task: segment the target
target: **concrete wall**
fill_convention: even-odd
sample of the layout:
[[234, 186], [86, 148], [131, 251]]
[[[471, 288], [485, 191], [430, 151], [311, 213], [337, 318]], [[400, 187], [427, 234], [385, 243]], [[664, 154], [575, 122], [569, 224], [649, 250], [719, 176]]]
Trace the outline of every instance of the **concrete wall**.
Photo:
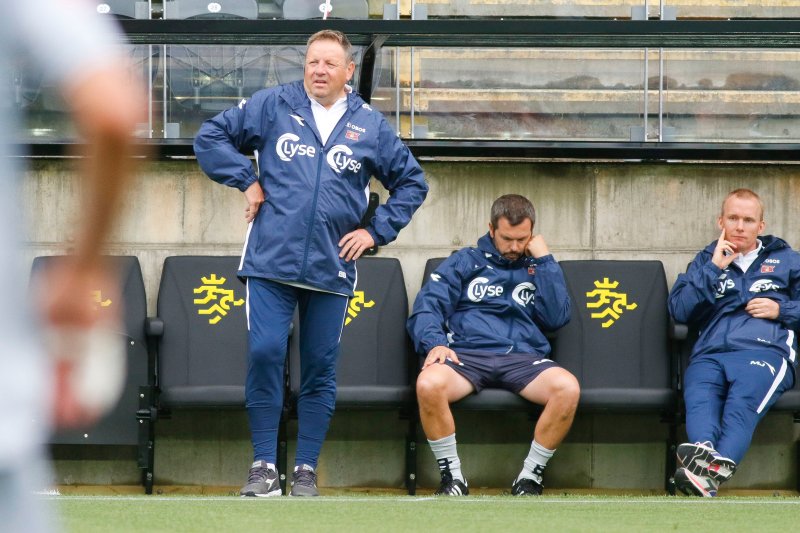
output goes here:
[[[515, 192], [532, 198], [537, 208], [537, 226], [558, 259], [658, 259], [664, 263], [670, 284], [698, 250], [717, 236], [716, 219], [722, 197], [733, 188], [747, 186], [765, 198], [767, 230], [800, 247], [800, 228], [793, 221], [793, 201], [800, 191], [800, 167], [789, 165], [477, 162], [424, 162], [431, 190], [428, 200], [397, 242], [381, 250], [381, 255], [402, 260], [410, 299], [416, 295], [426, 260], [473, 243], [486, 231], [490, 202], [502, 193]], [[131, 187], [113, 234], [109, 253], [138, 255], [144, 272], [150, 314], [154, 314], [161, 265], [166, 256], [188, 254], [239, 254], [245, 229], [242, 194], [209, 181], [192, 160], [147, 163]], [[663, 486], [666, 427], [652, 416], [579, 415], [571, 433], [548, 468], [546, 485], [555, 488], [613, 488], [657, 491]], [[244, 410], [217, 411], [176, 411], [172, 419], [157, 423], [156, 483], [190, 485], [240, 485], [252, 458]], [[404, 425], [394, 412], [378, 413], [337, 413], [320, 462], [320, 485], [402, 487]], [[457, 413], [458, 437], [464, 467], [473, 487], [508, 487], [527, 451], [533, 424], [517, 412], [491, 416], [472, 413]], [[61, 160], [36, 160], [23, 183], [24, 204], [29, 215], [27, 263], [36, 255], [65, 252], [71, 235], [68, 222], [75, 216], [79, 185], [69, 163]], [[793, 447], [800, 433], [787, 414], [772, 414], [759, 429], [750, 454], [729, 486], [733, 488], [794, 488], [797, 468]], [[56, 451], [58, 481], [64, 483], [134, 484], [139, 481], [133, 449], [110, 451], [97, 448], [59, 447]], [[435, 465], [426, 444], [420, 447], [420, 485], [431, 487], [437, 483]]]

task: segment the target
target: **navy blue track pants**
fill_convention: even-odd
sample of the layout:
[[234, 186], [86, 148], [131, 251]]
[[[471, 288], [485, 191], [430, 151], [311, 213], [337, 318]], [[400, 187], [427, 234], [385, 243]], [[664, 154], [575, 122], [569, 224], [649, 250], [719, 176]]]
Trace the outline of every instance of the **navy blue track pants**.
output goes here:
[[758, 423], [784, 391], [794, 385], [794, 371], [785, 359], [774, 353], [751, 351], [706, 354], [691, 358], [684, 379], [684, 396], [686, 407], [686, 429], [690, 442], [710, 441], [720, 454], [733, 460], [738, 464], [744, 456], [750, 445], [753, 434]]
[[335, 372], [343, 323], [348, 301], [346, 296], [300, 288], [260, 278], [248, 278], [247, 291], [247, 303], [249, 338], [248, 370], [245, 390], [247, 410], [255, 459], [275, 463], [277, 454], [277, 434], [283, 402], [283, 379], [289, 329], [295, 308], [299, 306], [299, 330], [293, 333], [299, 337], [301, 361], [301, 385], [297, 401], [298, 431], [295, 465], [307, 464], [316, 468], [319, 455], [334, 410], [336, 393]]

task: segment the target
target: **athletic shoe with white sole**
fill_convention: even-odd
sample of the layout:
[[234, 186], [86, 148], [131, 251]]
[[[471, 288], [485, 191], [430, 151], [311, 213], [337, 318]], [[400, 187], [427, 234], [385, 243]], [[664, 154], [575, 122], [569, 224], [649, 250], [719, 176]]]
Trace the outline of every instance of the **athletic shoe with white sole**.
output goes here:
[[466, 482], [458, 479], [454, 479], [449, 469], [440, 469], [441, 479], [441, 483], [434, 495], [447, 496], [467, 496], [469, 492]]
[[696, 475], [685, 468], [678, 468], [675, 474], [674, 479], [676, 488], [685, 494], [690, 496], [711, 497], [716, 497], [719, 484], [710, 477]]
[[731, 478], [736, 469], [736, 463], [732, 460], [719, 454], [713, 447], [709, 441], [699, 443], [685, 443], [678, 446], [677, 451], [677, 457], [680, 464], [685, 468], [697, 476], [710, 477], [718, 484], [726, 481]]
[[315, 497], [319, 496], [319, 492], [317, 488], [317, 475], [313, 467], [305, 464], [300, 466], [296, 466], [292, 475], [291, 488], [290, 496], [297, 497]]
[[512, 486], [511, 494], [515, 496], [538, 496], [542, 494], [543, 489], [543, 485], [530, 478], [520, 478], [515, 480]]
[[262, 460], [258, 460], [253, 463], [250, 469], [247, 483], [240, 491], [241, 497], [268, 497], [279, 496], [282, 494], [277, 471], [274, 465]]

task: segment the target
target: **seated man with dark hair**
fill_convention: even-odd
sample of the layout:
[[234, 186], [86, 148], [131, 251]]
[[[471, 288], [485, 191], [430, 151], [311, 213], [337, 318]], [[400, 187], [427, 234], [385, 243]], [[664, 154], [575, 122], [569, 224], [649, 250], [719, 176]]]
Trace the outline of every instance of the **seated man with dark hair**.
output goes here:
[[542, 471], [571, 426], [580, 393], [576, 378], [547, 357], [551, 348], [543, 332], [558, 329], [570, 320], [570, 303], [562, 270], [549, 251], [542, 235], [533, 235], [536, 211], [528, 199], [518, 195], [504, 195], [492, 204], [489, 232], [478, 241], [477, 247], [465, 248], [453, 254], [438, 267], [418, 295], [407, 326], [416, 350], [425, 357], [416, 386], [422, 424], [440, 469], [441, 485], [435, 494], [451, 496], [467, 495], [469, 491], [456, 448], [455, 425], [449, 404], [488, 387], [504, 388], [545, 407], [535, 427], [533, 442], [522, 469], [512, 484], [513, 495], [539, 495], [542, 491]]
[[759, 195], [747, 189], [736, 189], [725, 198], [717, 222], [722, 235], [697, 255], [685, 274], [680, 274], [669, 296], [669, 311], [676, 321], [689, 324], [700, 332], [690, 358], [684, 379], [684, 398], [686, 406], [686, 429], [690, 442], [679, 445], [677, 452], [680, 465], [675, 474], [676, 487], [686, 494], [707, 497], [715, 496], [719, 485], [731, 477], [748, 449], [756, 426], [782, 393], [793, 386], [797, 344], [794, 331], [800, 324], [800, 255], [781, 239], [770, 235], [758, 237], [764, 231], [763, 206]]

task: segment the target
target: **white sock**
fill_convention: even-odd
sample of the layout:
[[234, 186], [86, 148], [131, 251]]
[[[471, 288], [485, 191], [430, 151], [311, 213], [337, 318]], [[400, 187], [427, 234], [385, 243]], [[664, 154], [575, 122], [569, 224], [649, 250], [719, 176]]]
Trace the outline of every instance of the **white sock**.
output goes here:
[[467, 484], [461, 471], [461, 462], [457, 454], [455, 433], [450, 435], [436, 441], [427, 440], [436, 459], [440, 470], [450, 469], [449, 470], [453, 478], [461, 481]]
[[526, 478], [531, 479], [540, 484], [542, 483], [542, 474], [548, 461], [553, 455], [556, 450], [550, 450], [537, 443], [534, 438], [531, 445], [528, 456], [525, 458], [522, 470], [516, 479]]

